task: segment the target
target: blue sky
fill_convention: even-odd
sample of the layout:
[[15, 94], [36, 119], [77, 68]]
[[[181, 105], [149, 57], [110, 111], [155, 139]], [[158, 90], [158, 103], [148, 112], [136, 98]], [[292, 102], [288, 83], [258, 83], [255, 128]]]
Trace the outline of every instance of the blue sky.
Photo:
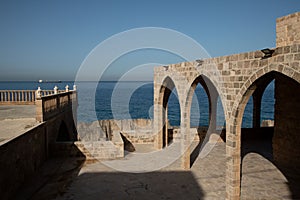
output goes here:
[[[212, 57], [261, 49], [267, 47], [275, 47], [276, 34], [276, 18], [295, 12], [300, 11], [300, 0], [251, 0], [245, 1], [235, 0], [177, 1], [113, 1], [78, 1], [74, 0], [40, 1], [28, 1], [0, 0], [0, 81], [11, 80], [36, 80], [40, 79], [57, 80], [73, 80], [81, 64], [89, 53], [101, 42], [113, 35], [133, 28], [146, 27], [160, 27], [172, 29], [183, 33], [194, 39], [203, 46]], [[179, 61], [177, 56], [161, 55], [157, 52], [147, 51], [148, 56], [138, 55], [114, 62], [114, 67], [106, 73], [108, 79], [118, 79], [128, 66], [146, 63], [171, 63]], [[141, 62], [133, 61], [135, 58]]]

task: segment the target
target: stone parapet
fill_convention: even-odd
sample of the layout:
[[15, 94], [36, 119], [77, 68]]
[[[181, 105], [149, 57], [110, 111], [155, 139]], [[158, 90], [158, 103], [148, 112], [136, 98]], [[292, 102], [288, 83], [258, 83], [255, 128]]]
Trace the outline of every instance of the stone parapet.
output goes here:
[[78, 148], [85, 156], [87, 161], [88, 160], [105, 160], [123, 158], [124, 156], [124, 146], [122, 141], [78, 141], [74, 143]]
[[276, 20], [276, 45], [277, 47], [284, 46], [288, 46], [294, 44], [299, 44], [300, 42], [300, 12], [296, 13], [281, 17]]

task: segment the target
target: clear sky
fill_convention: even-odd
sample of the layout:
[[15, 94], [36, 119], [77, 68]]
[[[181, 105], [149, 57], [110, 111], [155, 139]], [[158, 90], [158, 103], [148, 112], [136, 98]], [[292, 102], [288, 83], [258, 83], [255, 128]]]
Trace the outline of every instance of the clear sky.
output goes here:
[[[90, 51], [101, 42], [113, 35], [129, 29], [141, 27], [161, 27], [173, 29], [189, 36], [194, 39], [204, 47], [212, 57], [261, 49], [267, 47], [275, 47], [276, 32], [275, 27], [276, 18], [295, 12], [300, 11], [300, 0], [209, 0], [203, 1], [199, 0], [191, 1], [145, 0], [128, 1], [102, 0], [97, 1], [85, 0], [80, 1], [72, 0], [30, 1], [0, 0], [0, 81], [9, 80], [36, 80], [40, 79], [57, 80], [73, 80], [81, 64]], [[164, 57], [160, 62], [170, 63], [178, 61], [169, 56]], [[114, 73], [123, 67], [125, 62], [116, 62]], [[152, 55], [152, 60], [145, 60], [145, 62], [156, 62]], [[131, 65], [130, 60], [126, 60], [126, 65]], [[109, 72], [108, 77], [113, 78], [114, 76]], [[156, 51], [153, 55], [159, 56]]]

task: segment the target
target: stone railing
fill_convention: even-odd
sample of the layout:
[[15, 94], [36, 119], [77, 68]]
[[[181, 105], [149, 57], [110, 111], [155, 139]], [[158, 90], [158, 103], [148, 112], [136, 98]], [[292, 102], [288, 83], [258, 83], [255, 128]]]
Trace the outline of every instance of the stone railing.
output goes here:
[[53, 117], [58, 114], [65, 111], [67, 109], [72, 109], [73, 102], [77, 104], [77, 94], [76, 87], [75, 85], [73, 90], [69, 90], [67, 86], [65, 91], [59, 91], [56, 86], [56, 88], [54, 88], [54, 93], [49, 95], [43, 96], [41, 94], [41, 90], [37, 90], [36, 93], [36, 102], [35, 100], [36, 108], [36, 117], [37, 121], [42, 122]]
[[[36, 90], [0, 90], [0, 105], [33, 105], [35, 104], [36, 96]], [[40, 90], [40, 88], [39, 88], [41, 97], [42, 96], [45, 96], [54, 94], [54, 90]], [[64, 90], [58, 90], [58, 93], [64, 92]]]
[[0, 103], [3, 104], [34, 104], [35, 98], [35, 90], [0, 90]]
[[[35, 104], [36, 96], [36, 90], [0, 90], [0, 105], [33, 105]], [[53, 94], [55, 92], [52, 90], [42, 90], [41, 93], [42, 96]]]

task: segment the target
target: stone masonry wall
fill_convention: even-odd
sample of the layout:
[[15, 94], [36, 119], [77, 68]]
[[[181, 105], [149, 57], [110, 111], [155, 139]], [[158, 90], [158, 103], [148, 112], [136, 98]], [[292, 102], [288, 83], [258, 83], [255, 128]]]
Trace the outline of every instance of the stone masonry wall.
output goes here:
[[[190, 122], [189, 119], [190, 113], [189, 109], [192, 99], [192, 95], [190, 95], [192, 88], [192, 83], [201, 75], [208, 77], [210, 81], [214, 84], [220, 96], [224, 111], [227, 127], [227, 131], [232, 130], [237, 128], [237, 124], [236, 120], [241, 121], [242, 117], [241, 112], [251, 94], [251, 90], [255, 89], [252, 85], [260, 77], [270, 72], [278, 72], [286, 75], [296, 80], [300, 80], [299, 70], [300, 72], [300, 44], [282, 47], [277, 47], [271, 58], [263, 59], [264, 55], [261, 51], [257, 51], [238, 54], [208, 59], [204, 59], [201, 63], [197, 61], [172, 64], [167, 67], [159, 67], [155, 68], [154, 85], [154, 132], [158, 134], [157, 146], [161, 149], [162, 143], [160, 134], [163, 126], [162, 117], [163, 112], [161, 108], [163, 103], [161, 88], [168, 76], [173, 81], [178, 94], [181, 113], [181, 128], [188, 130]], [[228, 134], [228, 145], [234, 145], [237, 134], [232, 135]]]
[[107, 137], [110, 141], [112, 138], [112, 134], [116, 131], [122, 134], [132, 143], [150, 144], [154, 142], [154, 137], [152, 129], [152, 125], [153, 123], [151, 119], [134, 119], [116, 120], [112, 119], [110, 120], [100, 120], [95, 122], [89, 123], [82, 123], [78, 124], [78, 128], [81, 140], [85, 141], [94, 140], [102, 140]]
[[10, 199], [14, 196], [18, 189], [26, 179], [30, 178], [38, 169], [46, 159], [47, 157], [46, 128], [44, 123], [33, 128], [25, 133], [6, 143], [0, 146], [0, 187], [1, 199]]
[[294, 13], [277, 19], [276, 24], [276, 45], [277, 47], [282, 46], [288, 46], [294, 44], [300, 43], [300, 12], [296, 13]]
[[276, 94], [275, 99], [275, 125], [273, 141], [273, 154], [275, 162], [280, 165], [298, 170], [299, 173], [300, 169], [300, 139], [299, 135], [300, 131], [300, 93], [300, 84], [292, 80], [283, 80], [283, 77], [276, 78], [275, 87]]

